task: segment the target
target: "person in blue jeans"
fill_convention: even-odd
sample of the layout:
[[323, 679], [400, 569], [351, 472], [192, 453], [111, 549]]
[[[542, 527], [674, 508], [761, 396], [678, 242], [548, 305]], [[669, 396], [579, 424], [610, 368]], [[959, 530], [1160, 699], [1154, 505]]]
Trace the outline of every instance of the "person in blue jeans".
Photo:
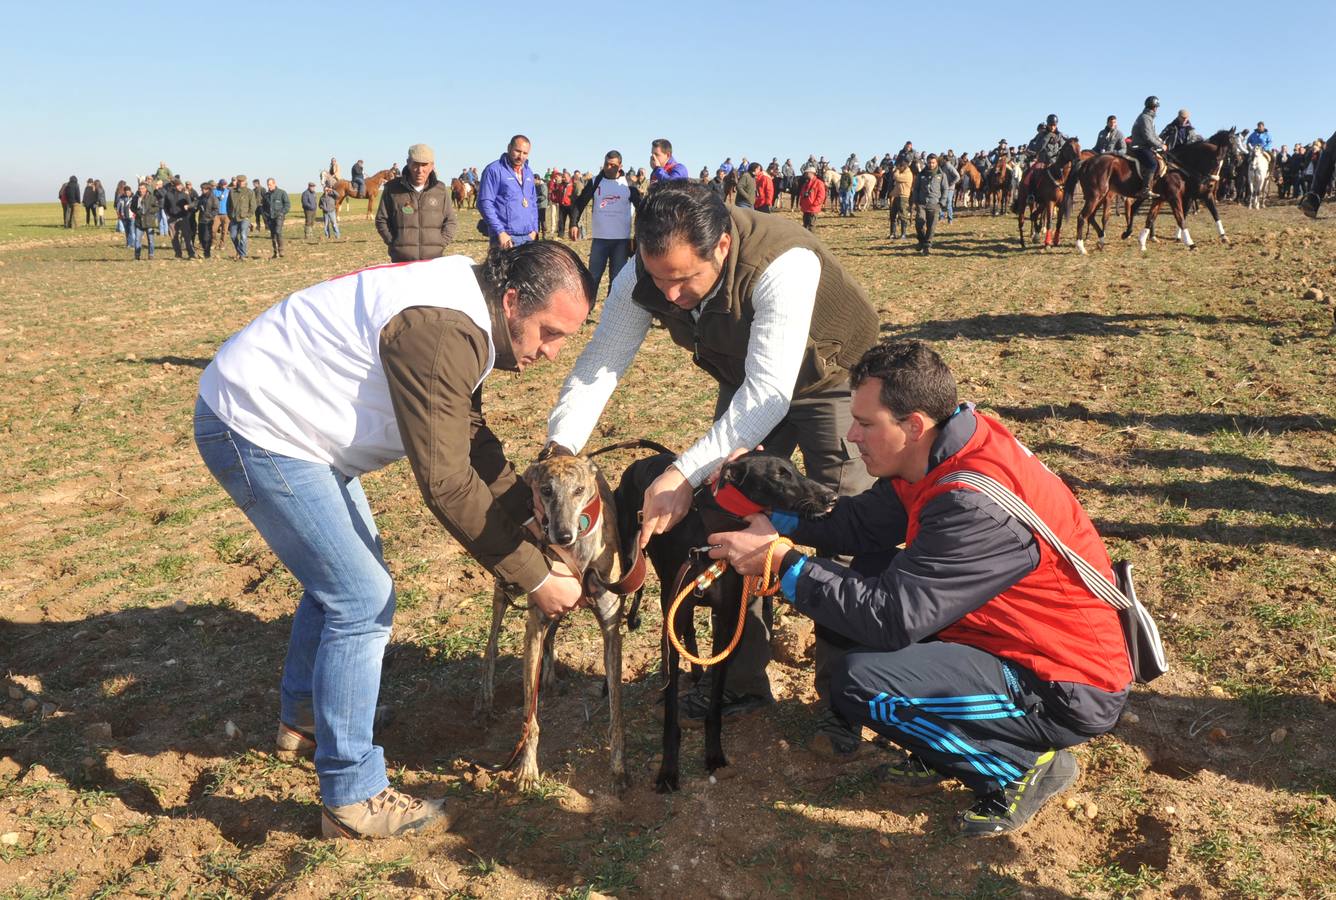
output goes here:
[[277, 746], [281, 755], [312, 755], [319, 779], [324, 837], [390, 837], [450, 823], [442, 802], [417, 799], [390, 787], [382, 749], [372, 741], [383, 655], [395, 611], [395, 591], [380, 536], [359, 477], [406, 456], [428, 506], [455, 540], [495, 575], [553, 618], [576, 607], [583, 591], [577, 579], [554, 573], [521, 524], [530, 518], [531, 489], [514, 471], [482, 415], [481, 384], [496, 367], [518, 371], [541, 359], [551, 360], [585, 320], [594, 291], [587, 269], [571, 249], [546, 240], [491, 252], [482, 266], [461, 255], [366, 269], [298, 291], [279, 302], [226, 342], [201, 377], [194, 418], [195, 443], [208, 469], [303, 588], [293, 621], [281, 683]]
[[[631, 256], [631, 234], [633, 209], [638, 208], [641, 200], [640, 191], [628, 181], [622, 169], [622, 157], [619, 151], [613, 150], [606, 152], [602, 170], [588, 181], [580, 194], [572, 200], [571, 221], [579, 222], [586, 207], [592, 203], [592, 239], [589, 255], [589, 266], [596, 285], [601, 284], [605, 269], [609, 275], [609, 288]], [[576, 239], [577, 226], [570, 227], [570, 239]]]

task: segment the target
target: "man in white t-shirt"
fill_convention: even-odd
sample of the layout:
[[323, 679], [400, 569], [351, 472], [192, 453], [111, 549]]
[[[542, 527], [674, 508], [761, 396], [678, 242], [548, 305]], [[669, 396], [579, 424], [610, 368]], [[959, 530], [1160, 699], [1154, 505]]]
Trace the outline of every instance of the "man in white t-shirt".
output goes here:
[[[578, 223], [586, 206], [592, 201], [592, 240], [589, 257], [589, 265], [596, 289], [600, 286], [605, 268], [609, 271], [609, 293], [612, 283], [630, 257], [633, 208], [638, 208], [641, 198], [639, 190], [630, 185], [622, 170], [622, 158], [619, 151], [613, 150], [606, 153], [602, 170], [589, 181], [581, 192], [572, 202], [572, 222]], [[572, 240], [578, 239], [578, 225], [571, 225], [569, 235]]]
[[278, 751], [292, 755], [313, 754], [323, 804], [322, 831], [326, 837], [390, 837], [449, 822], [441, 803], [409, 797], [389, 787], [382, 750], [372, 736], [384, 648], [388, 642], [395, 605], [394, 586], [382, 555], [381, 539], [358, 477], [407, 456], [426, 503], [448, 532], [496, 577], [522, 591], [549, 616], [573, 609], [582, 593], [576, 579], [552, 574], [543, 556], [522, 532], [531, 496], [482, 416], [481, 383], [496, 368], [519, 370], [543, 358], [553, 359], [586, 318], [594, 290], [586, 267], [569, 248], [545, 240], [506, 250], [494, 248], [480, 267], [463, 255], [372, 267], [294, 292], [226, 342], [202, 375], [195, 413], [195, 440], [205, 464], [304, 588], [294, 619], [281, 685]]

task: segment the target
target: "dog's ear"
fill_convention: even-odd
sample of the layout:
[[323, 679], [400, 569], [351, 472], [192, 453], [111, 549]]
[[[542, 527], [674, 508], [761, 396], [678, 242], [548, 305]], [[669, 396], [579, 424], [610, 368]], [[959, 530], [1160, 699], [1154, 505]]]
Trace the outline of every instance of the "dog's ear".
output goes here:
[[538, 476], [539, 465], [536, 461], [526, 469], [521, 477], [524, 482], [532, 488], [536, 486], [536, 480]]

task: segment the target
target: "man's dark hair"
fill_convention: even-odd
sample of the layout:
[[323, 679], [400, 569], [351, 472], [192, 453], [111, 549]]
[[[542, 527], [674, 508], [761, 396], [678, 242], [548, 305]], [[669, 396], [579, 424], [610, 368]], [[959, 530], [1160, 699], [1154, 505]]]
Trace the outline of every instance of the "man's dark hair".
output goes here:
[[1109, 115], [1106, 119], [1106, 123], [1116, 120], [1116, 115]]
[[530, 144], [532, 143], [528, 137], [522, 134], [516, 134], [509, 140], [507, 147], [508, 149], [513, 148], [518, 141], [523, 141]]
[[729, 214], [721, 195], [698, 181], [674, 180], [657, 183], [642, 202], [636, 216], [635, 235], [637, 244], [646, 256], [663, 256], [676, 242], [686, 242], [701, 259], [708, 259], [729, 226]]
[[945, 422], [957, 408], [957, 388], [953, 374], [937, 353], [921, 340], [883, 341], [869, 349], [851, 371], [851, 384], [855, 389], [871, 378], [881, 379], [880, 402], [899, 420], [917, 411], [925, 414], [938, 424]]
[[761, 171], [763, 167], [757, 162], [749, 163], [748, 170], [754, 174]]
[[565, 289], [582, 294], [590, 306], [596, 294], [596, 286], [586, 265], [575, 252], [557, 241], [539, 240], [504, 249], [498, 246], [491, 248], [484, 262], [476, 270], [485, 296], [497, 303], [510, 288], [517, 289], [518, 311], [522, 317], [547, 308], [554, 291]]
[[616, 150], [611, 150], [606, 153], [604, 158], [605, 162], [615, 158], [615, 159], [622, 160], [622, 154]]
[[659, 138], [652, 141], [652, 149], [661, 150], [671, 156], [673, 151], [671, 142], [665, 138]]

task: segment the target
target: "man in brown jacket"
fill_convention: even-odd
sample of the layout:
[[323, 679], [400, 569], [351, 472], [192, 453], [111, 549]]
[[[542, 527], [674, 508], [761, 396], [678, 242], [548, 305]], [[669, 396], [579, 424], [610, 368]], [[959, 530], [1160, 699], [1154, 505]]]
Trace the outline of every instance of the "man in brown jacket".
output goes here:
[[403, 262], [439, 257], [454, 238], [458, 224], [448, 184], [439, 180], [435, 173], [434, 151], [428, 145], [419, 143], [411, 146], [403, 175], [388, 183], [382, 191], [375, 219], [376, 229], [388, 248], [392, 262]]
[[[719, 386], [712, 427], [692, 445], [645, 492], [641, 544], [674, 526], [689, 509], [693, 493], [733, 450], [758, 446], [785, 456], [800, 448], [808, 476], [845, 496], [863, 492], [873, 480], [844, 437], [851, 425], [849, 371], [877, 338], [878, 318], [862, 289], [817, 238], [791, 220], [726, 205], [719, 194], [700, 182], [660, 181], [640, 204], [635, 225], [637, 256], [616, 278], [597, 331], [580, 355], [549, 418], [548, 441], [576, 452], [583, 447], [617, 384], [634, 359], [654, 320]], [[741, 641], [729, 664], [724, 709], [725, 716], [756, 710], [773, 702], [767, 675], [770, 609], [760, 598], [752, 604]], [[859, 735], [831, 709], [824, 709], [813, 748], [843, 760], [861, 751]], [[815, 652], [817, 694], [830, 699], [829, 680], [843, 640], [819, 628]], [[687, 718], [704, 719], [710, 690], [708, 675], [683, 699], [681, 710]]]
[[393, 620], [396, 594], [360, 477], [406, 455], [426, 503], [452, 537], [501, 581], [513, 585], [549, 616], [558, 616], [577, 605], [582, 591], [575, 579], [550, 572], [546, 560], [524, 534], [531, 493], [512, 468], [483, 415], [480, 386], [495, 367], [517, 371], [541, 359], [553, 359], [586, 318], [595, 291], [588, 270], [571, 249], [546, 241], [492, 252], [480, 267], [463, 255], [366, 269], [293, 293], [225, 343], [202, 375], [195, 411], [195, 441], [206, 466], [304, 588], [293, 622], [280, 691], [278, 750], [289, 755], [313, 755], [323, 806], [322, 831], [326, 837], [389, 837], [449, 822], [440, 802], [413, 798], [390, 787], [382, 751], [372, 737], [383, 655]]

